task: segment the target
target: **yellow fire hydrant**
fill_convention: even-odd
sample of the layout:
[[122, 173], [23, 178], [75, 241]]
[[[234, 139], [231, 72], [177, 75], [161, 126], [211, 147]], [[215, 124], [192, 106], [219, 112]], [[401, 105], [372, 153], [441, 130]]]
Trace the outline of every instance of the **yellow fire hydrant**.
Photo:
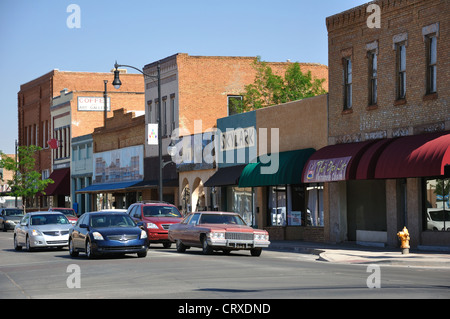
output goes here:
[[410, 238], [409, 233], [406, 227], [404, 227], [402, 231], [398, 232], [397, 235], [399, 238], [401, 242], [402, 254], [408, 254], [409, 252], [410, 245], [409, 244]]

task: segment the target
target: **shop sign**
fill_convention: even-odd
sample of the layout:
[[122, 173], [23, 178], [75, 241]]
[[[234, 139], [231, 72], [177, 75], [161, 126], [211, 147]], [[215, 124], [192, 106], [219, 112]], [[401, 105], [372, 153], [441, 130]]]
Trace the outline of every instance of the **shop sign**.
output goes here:
[[335, 158], [329, 159], [311, 160], [308, 165], [306, 172], [306, 177], [305, 182], [328, 182], [346, 180], [346, 171], [349, 163], [352, 157], [350, 156], [348, 157]]
[[[78, 97], [77, 106], [78, 111], [104, 111], [104, 98], [102, 97]], [[109, 96], [107, 99], [107, 111], [111, 111], [110, 100]]]
[[228, 129], [224, 132], [221, 132], [220, 150], [223, 151], [231, 150], [249, 147], [253, 147], [255, 145], [256, 131], [254, 127], [249, 127], [245, 128], [236, 128], [232, 130]]

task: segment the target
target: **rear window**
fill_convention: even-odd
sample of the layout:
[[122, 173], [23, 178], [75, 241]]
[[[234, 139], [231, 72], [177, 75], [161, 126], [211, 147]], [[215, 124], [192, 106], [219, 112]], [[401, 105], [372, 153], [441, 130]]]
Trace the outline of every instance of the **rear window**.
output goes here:
[[181, 218], [182, 216], [176, 207], [168, 206], [145, 206], [144, 205], [143, 210], [144, 217], [170, 217]]

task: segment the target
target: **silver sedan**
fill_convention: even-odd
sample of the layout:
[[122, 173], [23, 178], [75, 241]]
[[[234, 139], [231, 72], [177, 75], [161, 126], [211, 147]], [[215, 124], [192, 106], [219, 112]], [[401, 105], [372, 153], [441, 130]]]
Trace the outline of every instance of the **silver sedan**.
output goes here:
[[14, 229], [14, 246], [15, 250], [21, 250], [24, 245], [28, 251], [31, 251], [36, 248], [56, 247], [61, 248], [68, 245], [69, 230], [72, 226], [71, 224], [64, 214], [57, 212], [39, 212], [27, 213], [20, 222]]

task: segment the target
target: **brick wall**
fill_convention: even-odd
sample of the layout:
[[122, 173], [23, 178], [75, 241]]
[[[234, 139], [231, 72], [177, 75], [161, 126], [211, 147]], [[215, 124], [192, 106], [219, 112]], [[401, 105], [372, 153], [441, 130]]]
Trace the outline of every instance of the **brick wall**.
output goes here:
[[[367, 21], [372, 12], [366, 13], [367, 5], [363, 5], [325, 19], [329, 35], [329, 77], [330, 85], [329, 96], [330, 100], [329, 144], [378, 138], [417, 134], [429, 131], [450, 129], [450, 106], [449, 102], [450, 78], [450, 57], [449, 42], [450, 2], [446, 0], [381, 0], [370, 2], [379, 5], [381, 12], [381, 28], [368, 28]], [[433, 24], [438, 24], [437, 43], [437, 94], [426, 95], [426, 45], [424, 41], [423, 29]], [[402, 101], [396, 101], [396, 54], [393, 43], [406, 35], [406, 98]], [[378, 49], [378, 104], [369, 106], [368, 49]], [[343, 64], [342, 58], [349, 55], [352, 61], [353, 85], [353, 107], [349, 110], [344, 110]]]
[[119, 109], [114, 111], [113, 117], [107, 119], [106, 127], [97, 127], [92, 134], [94, 147], [94, 153], [98, 153], [123, 148], [133, 146], [144, 145], [145, 141], [145, 119], [144, 115], [135, 117], [135, 113], [127, 113], [127, 110], [123, 109]]
[[[114, 77], [113, 73], [71, 72], [54, 70], [21, 86], [18, 95], [18, 129], [19, 145], [25, 145], [27, 140], [25, 134], [25, 127], [37, 127], [38, 135], [38, 145], [45, 148], [43, 144], [42, 129], [44, 121], [51, 123], [50, 110], [53, 97], [60, 95], [61, 90], [65, 89], [74, 93], [74, 98], [71, 102], [72, 123], [71, 132], [72, 138], [92, 133], [95, 127], [103, 126], [103, 112], [77, 112], [77, 96], [88, 96], [103, 97], [104, 85], [104, 80], [108, 80], [108, 95], [111, 99], [112, 110], [123, 108], [130, 110], [145, 110], [143, 76], [136, 74], [121, 74], [122, 87], [117, 91], [111, 84]], [[45, 149], [39, 153], [37, 160], [37, 170], [51, 169], [51, 149]], [[112, 116], [112, 112], [108, 112], [108, 117]]]

